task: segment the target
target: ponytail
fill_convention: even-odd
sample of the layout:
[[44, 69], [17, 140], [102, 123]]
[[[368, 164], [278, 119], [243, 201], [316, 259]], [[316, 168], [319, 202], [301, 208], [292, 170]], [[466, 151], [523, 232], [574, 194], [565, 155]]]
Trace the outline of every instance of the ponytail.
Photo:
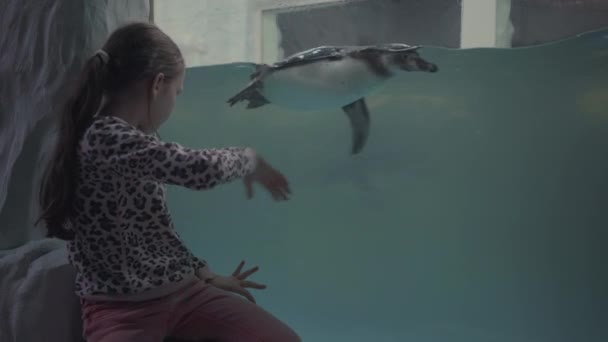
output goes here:
[[107, 68], [107, 55], [104, 51], [100, 51], [87, 61], [80, 78], [73, 93], [58, 116], [58, 135], [52, 157], [44, 172], [40, 188], [39, 199], [42, 213], [37, 222], [44, 221], [48, 231], [47, 236], [68, 240], [73, 239], [74, 233], [68, 226], [73, 211], [75, 192], [79, 174], [78, 156], [77, 152], [79, 143], [87, 128], [101, 105], [106, 80]]
[[40, 188], [39, 199], [42, 213], [38, 221], [44, 221], [48, 232], [47, 236], [70, 240], [74, 238], [74, 232], [71, 228], [75, 205], [74, 201], [79, 178], [78, 145], [94, 116], [98, 112], [104, 94], [111, 96], [125, 89], [136, 81], [153, 77], [161, 72], [168, 78], [176, 77], [184, 66], [184, 61], [178, 46], [154, 24], [143, 22], [125, 25], [112, 33], [102, 49], [87, 61], [76, 88], [58, 117], [58, 135], [51, 160], [44, 172]]

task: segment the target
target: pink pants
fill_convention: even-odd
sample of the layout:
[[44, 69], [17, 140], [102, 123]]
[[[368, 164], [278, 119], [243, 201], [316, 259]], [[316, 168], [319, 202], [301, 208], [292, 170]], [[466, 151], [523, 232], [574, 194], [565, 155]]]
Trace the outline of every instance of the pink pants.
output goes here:
[[282, 322], [260, 307], [239, 296], [199, 281], [169, 296], [143, 302], [123, 302], [82, 300], [84, 328], [83, 335], [88, 342], [160, 342], [170, 336], [184, 341], [245, 342], [297, 342], [301, 341], [297, 334]]

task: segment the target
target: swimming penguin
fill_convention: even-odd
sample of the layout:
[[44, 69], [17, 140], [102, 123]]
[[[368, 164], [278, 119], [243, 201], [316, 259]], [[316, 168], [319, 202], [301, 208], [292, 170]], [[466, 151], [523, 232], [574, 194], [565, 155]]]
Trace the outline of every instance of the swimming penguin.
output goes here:
[[438, 72], [438, 66], [421, 58], [417, 51], [419, 47], [396, 43], [392, 44], [367, 46], [323, 46], [300, 52], [272, 65], [262, 64], [251, 64], [255, 69], [250, 82], [246, 87], [227, 101], [232, 106], [241, 101], [248, 101], [247, 109], [257, 108], [269, 103], [297, 110], [314, 110], [342, 108], [350, 120], [352, 131], [352, 154], [360, 153], [365, 144], [369, 133], [370, 119], [365, 97], [385, 81], [400, 71], [413, 71]]

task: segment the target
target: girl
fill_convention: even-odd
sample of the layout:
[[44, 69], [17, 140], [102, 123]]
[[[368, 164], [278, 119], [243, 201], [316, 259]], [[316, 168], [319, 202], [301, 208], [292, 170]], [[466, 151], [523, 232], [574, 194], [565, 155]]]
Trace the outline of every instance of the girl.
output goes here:
[[[69, 259], [76, 271], [76, 293], [81, 298], [85, 339], [94, 342], [161, 341], [168, 336], [187, 340], [246, 341], [301, 341], [295, 332], [257, 305], [246, 287], [261, 289], [266, 286], [246, 280], [258, 267], [242, 272], [243, 261], [231, 276], [215, 275], [204, 260], [198, 259], [187, 249], [174, 229], [165, 202], [164, 184], [179, 185], [198, 190], [205, 190], [240, 178], [244, 180], [248, 196], [252, 196], [252, 184], [258, 182], [278, 200], [286, 200], [289, 192], [286, 179], [249, 148], [190, 149], [175, 143], [162, 142], [153, 134], [168, 117], [173, 109], [176, 97], [182, 91], [185, 68], [184, 60], [176, 44], [153, 24], [135, 23], [116, 30], [101, 49], [88, 60], [75, 93], [60, 116], [58, 140], [50, 163], [44, 174], [40, 194], [42, 213], [49, 235], [68, 240]], [[248, 297], [248, 302], [234, 293]]]

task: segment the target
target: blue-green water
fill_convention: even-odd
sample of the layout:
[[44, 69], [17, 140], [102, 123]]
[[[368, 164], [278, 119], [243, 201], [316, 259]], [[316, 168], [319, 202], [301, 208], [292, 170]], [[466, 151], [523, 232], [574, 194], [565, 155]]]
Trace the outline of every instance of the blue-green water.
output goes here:
[[228, 107], [225, 101], [248, 81], [249, 70], [232, 65], [188, 69], [184, 93], [171, 119], [161, 132], [163, 138], [196, 148], [250, 145], [289, 177], [294, 194], [290, 202], [276, 203], [260, 188], [253, 200], [247, 201], [240, 181], [204, 193], [171, 187], [170, 203], [177, 229], [197, 255], [207, 259], [217, 272], [230, 273], [242, 258], [262, 269], [251, 278], [267, 284], [269, 289], [254, 292], [258, 303], [292, 326], [305, 341], [326, 341], [583, 342], [608, 341], [606, 245], [608, 224], [608, 31], [600, 31], [565, 41], [531, 48], [454, 50], [425, 47], [420, 54], [441, 67], [437, 74], [409, 73], [390, 81], [383, 91], [368, 98], [372, 121], [370, 140], [361, 155], [350, 156], [350, 126], [341, 110], [317, 112], [293, 112], [271, 105], [255, 110]]

